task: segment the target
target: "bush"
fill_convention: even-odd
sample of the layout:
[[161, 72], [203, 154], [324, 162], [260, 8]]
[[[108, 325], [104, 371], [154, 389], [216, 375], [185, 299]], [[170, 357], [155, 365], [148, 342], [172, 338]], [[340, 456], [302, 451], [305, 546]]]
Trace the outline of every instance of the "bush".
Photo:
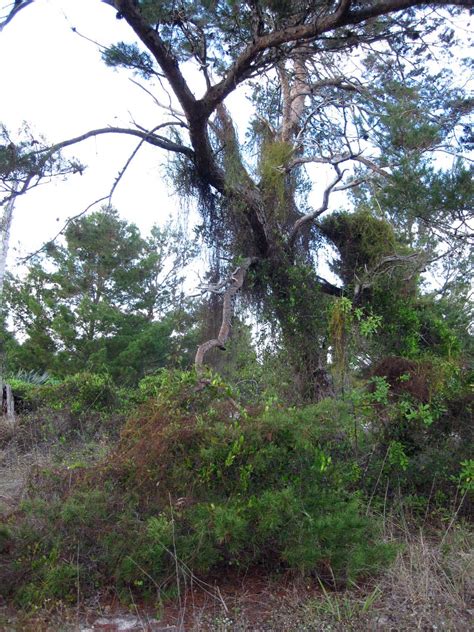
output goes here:
[[93, 412], [110, 412], [116, 409], [121, 403], [120, 393], [109, 375], [84, 372], [66, 377], [63, 381], [49, 379], [41, 383], [29, 380], [13, 378], [9, 380], [15, 400], [17, 412], [29, 412], [45, 407], [55, 410], [62, 410], [67, 409], [75, 415], [82, 415]]
[[44, 386], [41, 392], [42, 403], [55, 409], [69, 408], [73, 414], [86, 414], [92, 412], [112, 412], [119, 404], [117, 389], [109, 375], [83, 372], [65, 378], [62, 382]]
[[[126, 424], [119, 445], [107, 462], [85, 472], [57, 502], [24, 508], [23, 527], [13, 529], [13, 552], [9, 559], [18, 571], [11, 590], [19, 596], [27, 582], [30, 599], [58, 598], [56, 579], [74, 564], [80, 577], [82, 594], [93, 591], [96, 584], [112, 585], [124, 595], [131, 591], [147, 596], [160, 585], [176, 579], [176, 568], [204, 575], [232, 567], [243, 570], [256, 564], [271, 570], [292, 569], [339, 584], [371, 574], [391, 559], [394, 548], [379, 541], [377, 525], [363, 512], [359, 498], [351, 492], [357, 470], [339, 457], [351, 449], [344, 426], [328, 420], [331, 405], [326, 402], [301, 409], [280, 409], [251, 415], [231, 398], [229, 388], [218, 379], [210, 377], [206, 386], [190, 373], [162, 373], [152, 399]], [[43, 546], [24, 555], [31, 538], [24, 536], [26, 526]], [[65, 598], [72, 589], [69, 580], [64, 582]], [[339, 406], [339, 419], [344, 419], [344, 405]], [[33, 579], [31, 565], [37, 565]], [[31, 594], [33, 585], [41, 589]], [[65, 567], [57, 568], [59, 558]]]
[[[394, 499], [410, 505], [423, 516], [430, 510], [459, 510], [451, 504], [458, 498], [457, 487], [461, 463], [470, 458], [473, 435], [472, 419], [474, 411], [474, 400], [469, 383], [469, 375], [452, 362], [442, 361], [431, 358], [416, 363], [402, 358], [387, 358], [376, 371], [370, 382], [369, 392], [353, 391], [352, 396], [356, 413], [360, 416], [367, 430], [367, 440], [372, 449], [364, 467], [363, 489], [376, 500], [380, 493], [380, 502], [385, 504]], [[466, 498], [461, 512], [469, 513], [469, 498]]]

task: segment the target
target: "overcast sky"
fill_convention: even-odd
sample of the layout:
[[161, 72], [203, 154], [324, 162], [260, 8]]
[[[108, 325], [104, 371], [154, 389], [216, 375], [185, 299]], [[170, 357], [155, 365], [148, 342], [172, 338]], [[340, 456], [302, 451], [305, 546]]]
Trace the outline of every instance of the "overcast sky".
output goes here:
[[[73, 32], [73, 26], [80, 33], [104, 45], [132, 39], [131, 30], [123, 20], [116, 20], [114, 9], [96, 0], [38, 0], [22, 11], [0, 34], [0, 67], [1, 87], [0, 120], [14, 133], [26, 120], [37, 135], [44, 135], [48, 141], [55, 142], [76, 136], [91, 129], [111, 125], [130, 126], [131, 116], [141, 125], [152, 127], [164, 119], [164, 114], [143, 91], [130, 81], [130, 75], [106, 67], [101, 60], [98, 48]], [[41, 187], [18, 199], [12, 232], [10, 266], [14, 266], [16, 258], [38, 248], [58, 231], [68, 217], [79, 212], [96, 199], [108, 193], [114, 180], [138, 141], [132, 137], [107, 135], [75, 146], [66, 154], [79, 157], [88, 167], [83, 176], [77, 175], [70, 177], [67, 182], [58, 182]], [[177, 211], [177, 200], [162, 181], [160, 169], [167, 155], [156, 148], [144, 147], [134, 160], [116, 191], [113, 202], [123, 217], [138, 224], [143, 231]], [[0, 8], [7, 3], [0, 0]]]

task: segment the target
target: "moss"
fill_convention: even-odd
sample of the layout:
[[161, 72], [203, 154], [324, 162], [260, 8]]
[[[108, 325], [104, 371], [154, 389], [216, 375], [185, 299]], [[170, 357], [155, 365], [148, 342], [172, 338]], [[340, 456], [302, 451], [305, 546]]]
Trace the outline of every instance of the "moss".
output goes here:
[[379, 262], [382, 257], [394, 253], [397, 247], [397, 241], [392, 227], [387, 221], [374, 217], [368, 210], [362, 210], [355, 213], [340, 212], [334, 213], [322, 221], [321, 227], [325, 235], [335, 244], [339, 251], [341, 260], [337, 271], [347, 284], [351, 284], [356, 274], [360, 271], [364, 271], [366, 266], [369, 269]]
[[272, 141], [263, 144], [260, 166], [261, 182], [261, 187], [267, 200], [272, 200], [274, 204], [274, 212], [280, 221], [284, 218], [286, 210], [286, 193], [287, 175], [285, 171], [285, 167], [290, 159], [294, 151], [293, 147], [290, 143], [281, 141]]

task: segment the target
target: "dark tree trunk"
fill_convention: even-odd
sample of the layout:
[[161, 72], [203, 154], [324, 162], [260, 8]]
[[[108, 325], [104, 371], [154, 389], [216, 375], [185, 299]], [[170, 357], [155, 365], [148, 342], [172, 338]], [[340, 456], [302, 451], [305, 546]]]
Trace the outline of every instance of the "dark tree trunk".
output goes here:
[[314, 402], [334, 395], [332, 379], [327, 369], [327, 333], [326, 297], [321, 290], [315, 273], [311, 266], [292, 264], [284, 257], [273, 257], [268, 262], [268, 284], [271, 291], [270, 306], [280, 326], [283, 342], [294, 374], [295, 386], [301, 399], [307, 402]]

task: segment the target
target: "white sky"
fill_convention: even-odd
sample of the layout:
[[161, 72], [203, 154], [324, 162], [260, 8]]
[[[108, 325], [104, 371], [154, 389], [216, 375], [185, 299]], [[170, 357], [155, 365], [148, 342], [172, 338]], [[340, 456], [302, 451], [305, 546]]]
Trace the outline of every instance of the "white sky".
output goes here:
[[[112, 126], [130, 127], [132, 115], [141, 126], [151, 128], [166, 119], [165, 113], [157, 107], [149, 96], [130, 81], [131, 73], [106, 67], [102, 61], [98, 48], [73, 32], [73, 26], [81, 34], [105, 46], [121, 41], [134, 42], [135, 36], [124, 20], [117, 20], [115, 9], [97, 0], [37, 0], [19, 13], [0, 33], [0, 78], [2, 90], [0, 105], [0, 121], [13, 133], [26, 121], [38, 136], [43, 135], [51, 143], [74, 137], [91, 129]], [[14, 267], [17, 259], [35, 251], [58, 232], [67, 218], [80, 212], [92, 202], [108, 193], [118, 173], [139, 141], [135, 138], [113, 134], [91, 139], [64, 152], [65, 156], [76, 156], [89, 167], [82, 176], [76, 175], [63, 182], [58, 181], [40, 187], [19, 198], [16, 205], [10, 245], [9, 268]], [[116, 190], [112, 202], [123, 218], [136, 223], [143, 232], [147, 232], [151, 226], [179, 213], [179, 201], [163, 180], [161, 168], [168, 155], [155, 147], [143, 146]], [[240, 93], [227, 99], [226, 104], [235, 112], [243, 134], [252, 108]], [[5, 14], [8, 3], [0, 0], [0, 15]], [[198, 89], [195, 74], [187, 79]], [[328, 180], [334, 175], [328, 170]]]
[[[114, 9], [96, 0], [37, 0], [22, 11], [0, 34], [0, 73], [1, 83], [0, 120], [14, 133], [26, 120], [38, 136], [42, 134], [52, 143], [76, 136], [91, 129], [110, 125], [130, 127], [131, 114], [140, 125], [153, 127], [166, 117], [145, 93], [130, 82], [128, 73], [107, 68], [102, 62], [97, 47], [73, 33], [72, 28], [104, 45], [133, 39], [130, 29], [123, 20], [116, 20]], [[83, 176], [75, 175], [64, 181], [41, 186], [18, 199], [15, 211], [9, 265], [14, 266], [17, 257], [35, 250], [56, 234], [67, 218], [80, 212], [94, 200], [108, 193], [119, 171], [139, 141], [135, 138], [110, 134], [87, 141], [70, 149], [66, 155], [76, 156], [89, 167]], [[143, 146], [116, 190], [113, 201], [123, 218], [136, 222], [144, 233], [156, 222], [162, 222], [171, 214], [177, 214], [178, 202], [162, 181], [160, 167], [166, 159], [166, 153], [156, 148]]]

